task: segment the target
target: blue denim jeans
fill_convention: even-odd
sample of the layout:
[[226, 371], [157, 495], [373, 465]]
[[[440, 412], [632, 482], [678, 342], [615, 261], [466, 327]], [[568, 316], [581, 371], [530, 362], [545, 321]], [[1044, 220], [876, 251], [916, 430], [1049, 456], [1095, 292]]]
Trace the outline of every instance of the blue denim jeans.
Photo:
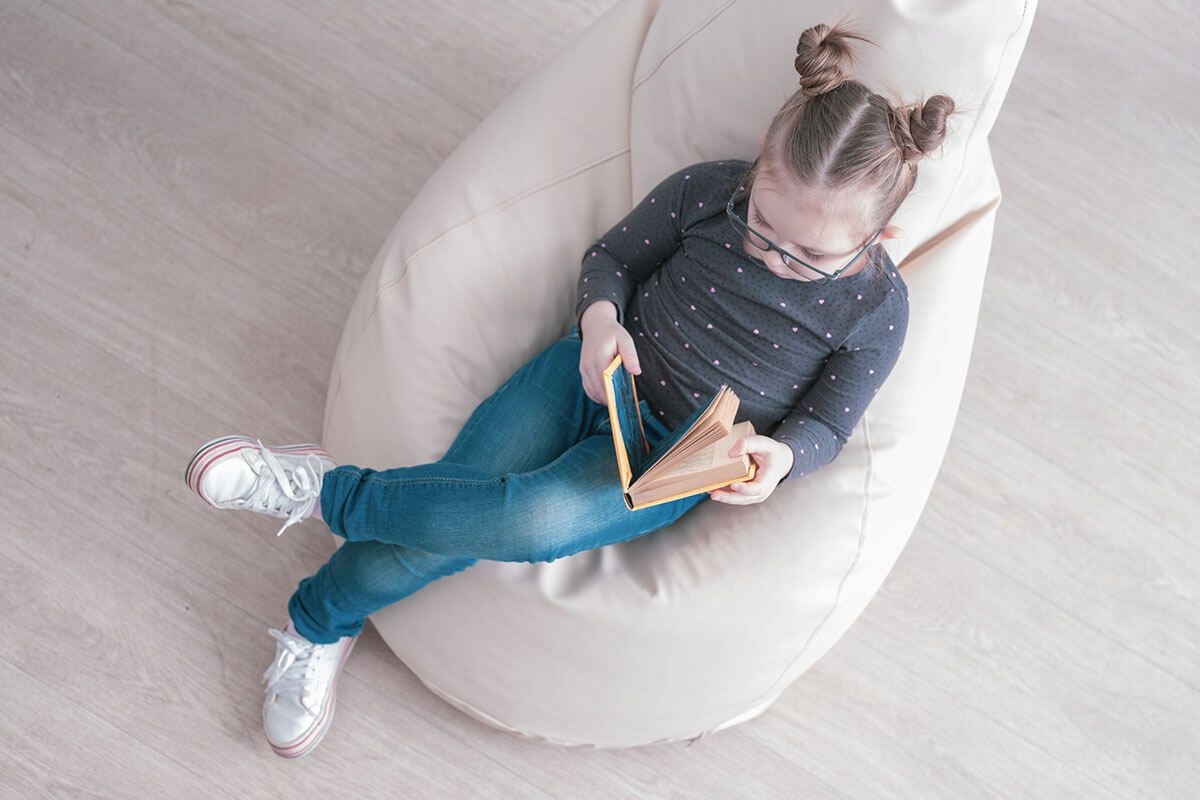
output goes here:
[[[477, 407], [445, 455], [437, 462], [380, 471], [342, 464], [324, 475], [320, 500], [322, 514], [331, 531], [347, 540], [315, 574], [301, 581], [287, 607], [296, 630], [313, 642], [329, 643], [361, 631], [368, 615], [406, 597], [440, 577], [461, 571], [481, 560], [542, 562], [638, 537], [668, 525], [710, 496], [705, 492], [631, 512], [624, 503], [607, 407], [586, 396], [579, 371], [581, 339], [576, 325], [533, 359]], [[638, 407], [651, 448], [670, 432], [642, 399]]]

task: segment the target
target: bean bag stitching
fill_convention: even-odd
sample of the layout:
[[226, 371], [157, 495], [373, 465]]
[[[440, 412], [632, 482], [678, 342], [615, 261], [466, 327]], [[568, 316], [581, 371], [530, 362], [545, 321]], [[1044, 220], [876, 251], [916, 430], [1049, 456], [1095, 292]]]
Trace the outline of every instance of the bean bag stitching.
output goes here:
[[[865, 411], [862, 420], [864, 442], [868, 459], [864, 491], [864, 507], [862, 521], [860, 525], [858, 546], [854, 558], [839, 582], [833, 602], [826, 614], [816, 626], [796, 655], [782, 671], [768, 689], [751, 702], [742, 706], [736, 714], [729, 716], [726, 720], [735, 718], [770, 695], [788, 673], [791, 668], [803, 655], [808, 647], [837, 607], [844, 584], [858, 562], [862, 551], [870, 506], [870, 486], [873, 473], [873, 450], [869, 428], [869, 413]], [[985, 95], [984, 106], [992, 94], [1001, 69], [1005, 62], [1004, 56], [1012, 39], [1021, 29], [1024, 24], [1028, 7], [1028, 0], [1026, 1], [1017, 28], [1007, 38], [993, 78]], [[965, 169], [965, 155], [970, 148], [964, 147], [964, 161], [940, 211], [937, 219], [941, 218]], [[968, 135], [968, 145], [979, 127], [974, 125]], [[705, 731], [703, 735], [710, 733], [714, 728]]]
[[565, 181], [598, 167], [619, 156], [628, 153], [630, 149], [628, 145], [623, 148], [591, 162], [582, 167], [558, 175], [507, 199], [503, 202], [445, 231], [429, 242], [419, 247], [403, 260], [401, 272], [398, 276], [379, 287], [370, 309], [354, 339], [354, 343], [348, 347], [340, 363], [336, 367], [333, 379], [334, 389], [326, 408], [332, 408], [340, 392], [341, 376], [347, 364], [365, 333], [378, 308], [380, 298], [385, 292], [399, 284], [407, 273], [410, 262], [425, 250], [451, 234], [455, 233], [492, 214], [514, 203], [549, 187]]
[[[1017, 25], [1007, 38], [1001, 52], [993, 78], [984, 94], [982, 108], [987, 108], [997, 82], [1012, 40], [1024, 27], [1030, 0], [1026, 0], [1022, 8], [1022, 13]], [[938, 225], [944, 214], [965, 171], [966, 163], [971, 144], [979, 127], [978, 124], [973, 124], [968, 133], [966, 143], [962, 149], [962, 159], [958, 172], [950, 189], [945, 195], [943, 205], [935, 219], [932, 227], [935, 231], [939, 230]]]
[[869, 408], [861, 420], [865, 450], [867, 454], [867, 466], [865, 471], [863, 497], [863, 508], [856, 551], [850, 564], [839, 581], [833, 602], [824, 616], [814, 628], [796, 655], [787, 665], [767, 690], [750, 702], [745, 704], [733, 715], [729, 715], [716, 726], [703, 732], [701, 736], [711, 733], [727, 721], [740, 716], [748, 709], [762, 702], [764, 698], [768, 697], [787, 675], [791, 668], [804, 654], [808, 647], [838, 606], [843, 587], [859, 561], [863, 550], [870, 509], [871, 489], [874, 467], [873, 448], [869, 426]]
[[678, 42], [669, 49], [646, 77], [638, 81], [633, 87], [631, 98], [641, 86], [653, 77], [657, 72], [670, 58], [679, 49], [708, 26], [733, 5], [736, 0], [730, 0], [727, 4], [712, 14], [709, 18], [705, 20], [696, 28], [688, 33]]
[[[474, 705], [452, 694], [434, 681], [404, 662], [417, 678], [435, 694], [453, 706], [497, 728], [529, 739], [552, 744], [573, 747], [603, 750], [626, 749], [630, 745], [598, 745], [594, 743], [562, 739], [535, 734], [505, 723]], [[642, 746], [680, 742], [689, 737], [683, 736], [675, 736], [644, 742], [636, 746]]]

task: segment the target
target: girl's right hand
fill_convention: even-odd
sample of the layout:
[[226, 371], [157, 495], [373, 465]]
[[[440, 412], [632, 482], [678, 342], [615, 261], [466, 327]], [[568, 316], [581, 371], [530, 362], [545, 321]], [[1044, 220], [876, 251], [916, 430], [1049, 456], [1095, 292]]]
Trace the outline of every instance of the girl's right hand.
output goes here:
[[615, 319], [598, 318], [590, 321], [582, 341], [580, 364], [582, 383], [586, 393], [593, 401], [603, 405], [607, 405], [603, 374], [618, 352], [627, 370], [635, 376], [640, 374], [640, 367], [632, 335]]

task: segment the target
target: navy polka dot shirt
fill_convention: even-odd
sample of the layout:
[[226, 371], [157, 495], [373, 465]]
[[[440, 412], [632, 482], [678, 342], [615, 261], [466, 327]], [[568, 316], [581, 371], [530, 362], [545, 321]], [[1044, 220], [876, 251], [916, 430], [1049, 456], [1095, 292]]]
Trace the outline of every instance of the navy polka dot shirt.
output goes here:
[[877, 243], [861, 256], [870, 264], [857, 273], [821, 283], [778, 278], [761, 262], [747, 256], [740, 236], [725, 212], [730, 195], [738, 191], [735, 211], [745, 220], [748, 192], [743, 182], [752, 163], [743, 160], [705, 161], [681, 169], [664, 179], [624, 218], [585, 252], [577, 290], [576, 323], [590, 304], [605, 299], [617, 305], [618, 320], [633, 337], [642, 372], [636, 379], [638, 394], [672, 431], [725, 382], [741, 400], [735, 422], [750, 418], [757, 432], [789, 445], [795, 458], [787, 479], [811, 472], [834, 459], [899, 359], [906, 332], [909, 309], [907, 287], [887, 252]]

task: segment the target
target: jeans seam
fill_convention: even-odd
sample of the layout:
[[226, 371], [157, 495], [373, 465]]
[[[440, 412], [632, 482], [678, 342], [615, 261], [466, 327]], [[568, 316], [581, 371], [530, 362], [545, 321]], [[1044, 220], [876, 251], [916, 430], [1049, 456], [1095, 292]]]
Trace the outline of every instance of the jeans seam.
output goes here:
[[490, 483], [505, 479], [501, 476], [497, 478], [481, 479], [449, 478], [377, 478], [371, 477], [366, 479], [374, 482], [386, 484], [407, 483], [418, 485], [431, 484], [462, 485], [477, 485]]

